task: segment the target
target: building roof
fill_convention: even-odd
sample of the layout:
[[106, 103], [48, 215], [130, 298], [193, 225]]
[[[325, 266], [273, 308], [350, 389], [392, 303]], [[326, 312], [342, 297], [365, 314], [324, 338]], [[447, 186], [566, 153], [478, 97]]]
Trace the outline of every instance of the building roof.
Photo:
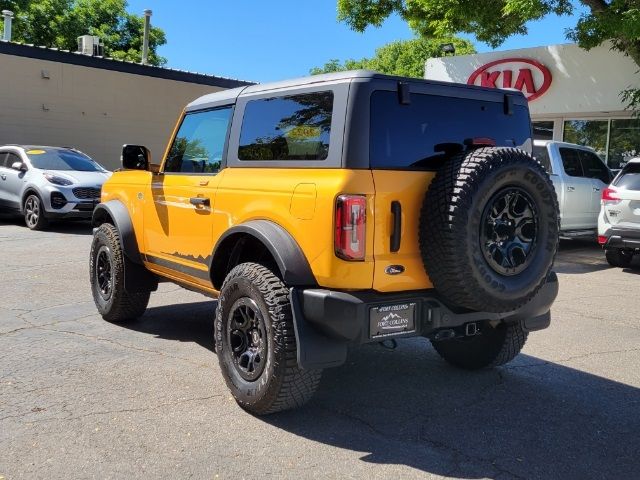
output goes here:
[[256, 82], [246, 81], [169, 68], [146, 65], [104, 57], [91, 56], [69, 51], [0, 40], [0, 54], [10, 55], [43, 60], [82, 66], [164, 79], [207, 85], [223, 88], [231, 88], [252, 85]]

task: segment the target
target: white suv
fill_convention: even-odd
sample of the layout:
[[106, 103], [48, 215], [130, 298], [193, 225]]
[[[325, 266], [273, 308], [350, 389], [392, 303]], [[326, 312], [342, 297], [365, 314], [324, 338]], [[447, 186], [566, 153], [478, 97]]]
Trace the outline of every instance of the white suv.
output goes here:
[[634, 254], [640, 253], [640, 158], [634, 158], [627, 163], [614, 179], [609, 187], [602, 191], [601, 211], [598, 220], [598, 240], [605, 250], [607, 260], [610, 265], [617, 267], [629, 267]]

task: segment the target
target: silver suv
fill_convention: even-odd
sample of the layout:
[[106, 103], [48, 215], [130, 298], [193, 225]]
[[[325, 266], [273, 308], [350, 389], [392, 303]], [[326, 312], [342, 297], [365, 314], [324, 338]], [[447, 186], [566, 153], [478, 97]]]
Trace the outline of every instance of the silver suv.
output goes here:
[[640, 158], [636, 158], [629, 161], [613, 180], [610, 186], [602, 192], [602, 206], [598, 221], [598, 241], [604, 247], [608, 263], [613, 266], [626, 268], [630, 266], [634, 254], [640, 253]]
[[75, 149], [43, 146], [9, 145], [0, 147], [0, 213], [19, 214], [24, 215], [25, 223], [30, 229], [37, 230], [45, 229], [51, 219], [76, 218], [91, 218], [95, 206], [99, 203], [102, 185], [112, 174], [85, 154]]

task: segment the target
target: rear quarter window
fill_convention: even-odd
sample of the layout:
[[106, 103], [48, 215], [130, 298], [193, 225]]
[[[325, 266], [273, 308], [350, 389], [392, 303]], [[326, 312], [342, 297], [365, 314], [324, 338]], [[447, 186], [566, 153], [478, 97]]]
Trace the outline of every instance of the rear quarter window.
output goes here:
[[531, 138], [531, 126], [528, 108], [516, 104], [512, 115], [505, 115], [503, 103], [473, 99], [412, 93], [410, 105], [400, 105], [397, 92], [380, 90], [371, 94], [370, 145], [370, 168], [397, 169], [417, 168], [432, 169], [442, 160], [444, 151], [450, 151], [463, 148], [465, 139], [484, 137], [492, 138], [498, 146], [520, 146]]
[[615, 182], [615, 186], [621, 189], [640, 191], [640, 163], [628, 163], [623, 169], [620, 175]]
[[324, 91], [280, 97], [252, 100], [248, 102], [245, 108], [239, 143], [238, 158], [245, 161], [276, 160], [324, 160], [328, 157], [333, 104], [333, 91]]

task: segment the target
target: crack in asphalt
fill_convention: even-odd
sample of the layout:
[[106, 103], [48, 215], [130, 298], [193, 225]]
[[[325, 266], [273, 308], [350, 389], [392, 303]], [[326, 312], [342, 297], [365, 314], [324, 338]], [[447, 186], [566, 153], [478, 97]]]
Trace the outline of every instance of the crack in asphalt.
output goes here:
[[[457, 477], [462, 468], [460, 458], [471, 463], [478, 462], [482, 462], [489, 465], [499, 474], [505, 474], [520, 480], [525, 480], [525, 478], [498, 464], [500, 457], [494, 458], [490, 458], [468, 454], [456, 447], [441, 441], [435, 440], [427, 436], [424, 431], [428, 418], [423, 416], [420, 420], [421, 424], [417, 438], [412, 439], [405, 436], [400, 437], [391, 435], [388, 430], [383, 431], [375, 425], [364, 418], [360, 417], [345, 410], [339, 410], [328, 408], [325, 406], [318, 406], [318, 408], [334, 415], [341, 416], [351, 421], [359, 424], [363, 426], [375, 435], [380, 436], [386, 439], [393, 438], [395, 441], [427, 444], [433, 448], [450, 453], [453, 467], [445, 476], [453, 477]], [[497, 384], [488, 386], [469, 404], [475, 404], [486, 395], [486, 390], [504, 383], [501, 374]], [[368, 452], [374, 456], [377, 452]]]
[[66, 330], [47, 328], [41, 328], [44, 330], [48, 330], [54, 332], [78, 336], [112, 344], [130, 350], [143, 352], [184, 361], [198, 367], [210, 368], [210, 365], [197, 362], [187, 358], [169, 354], [156, 350], [138, 347], [120, 342], [115, 340], [103, 337]]
[[[165, 402], [160, 404], [149, 406], [134, 408], [89, 412], [81, 415], [62, 417], [53, 417], [27, 422], [24, 423], [31, 424], [53, 421], [57, 421], [64, 420], [64, 421], [75, 420], [91, 416], [104, 415], [123, 413], [151, 411], [167, 407], [177, 406], [181, 404], [209, 400], [215, 398], [224, 397], [225, 395], [221, 394], [209, 395], [211, 396], [189, 398], [170, 402]], [[18, 414], [0, 417], [0, 421], [12, 418], [17, 418], [24, 417], [31, 414], [46, 410], [51, 407], [44, 407], [43, 410], [31, 410]]]
[[500, 367], [506, 370], [511, 370], [538, 367], [552, 365], [560, 365], [566, 362], [570, 362], [574, 360], [595, 356], [613, 354], [639, 352], [640, 348], [632, 348], [634, 349], [613, 350], [593, 352], [577, 355], [570, 356], [565, 358], [554, 360], [546, 360], [536, 363], [520, 365], [507, 365]]

